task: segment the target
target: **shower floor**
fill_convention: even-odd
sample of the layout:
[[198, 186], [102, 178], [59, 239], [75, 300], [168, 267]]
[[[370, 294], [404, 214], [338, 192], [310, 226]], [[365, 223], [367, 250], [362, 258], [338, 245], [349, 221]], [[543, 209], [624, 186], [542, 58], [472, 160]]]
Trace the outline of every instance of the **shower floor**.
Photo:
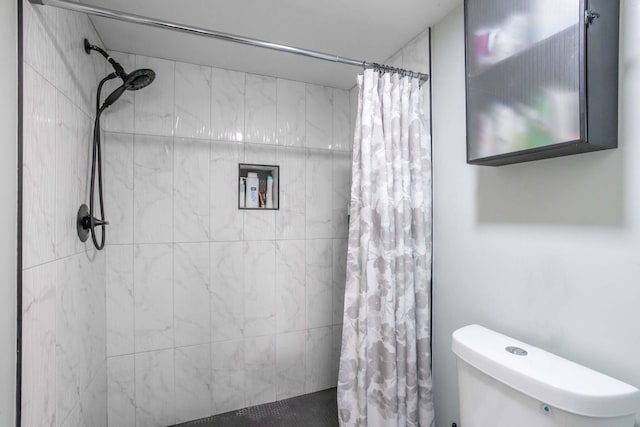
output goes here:
[[275, 402], [242, 409], [177, 425], [176, 427], [280, 427], [338, 427], [336, 388]]

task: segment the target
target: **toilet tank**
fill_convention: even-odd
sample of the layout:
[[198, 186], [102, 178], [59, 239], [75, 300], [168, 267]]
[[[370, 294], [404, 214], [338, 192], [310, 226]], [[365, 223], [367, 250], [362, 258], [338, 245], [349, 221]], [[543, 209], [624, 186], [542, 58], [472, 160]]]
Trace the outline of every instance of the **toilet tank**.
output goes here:
[[460, 427], [633, 427], [636, 413], [640, 411], [640, 391], [635, 387], [527, 344], [477, 325], [469, 325], [453, 332], [452, 349], [457, 358], [460, 411]]

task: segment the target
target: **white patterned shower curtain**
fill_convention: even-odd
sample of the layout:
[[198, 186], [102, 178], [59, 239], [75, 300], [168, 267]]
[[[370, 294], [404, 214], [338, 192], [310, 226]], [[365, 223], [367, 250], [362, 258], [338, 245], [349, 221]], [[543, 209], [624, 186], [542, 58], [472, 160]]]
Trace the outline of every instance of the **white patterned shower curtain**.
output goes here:
[[342, 346], [338, 386], [339, 424], [344, 427], [430, 427], [435, 424], [432, 399], [430, 334], [431, 226], [432, 205], [430, 136], [424, 119], [423, 106], [423, 91], [417, 79], [365, 69], [364, 75], [358, 77], [359, 101], [354, 140], [349, 237]]

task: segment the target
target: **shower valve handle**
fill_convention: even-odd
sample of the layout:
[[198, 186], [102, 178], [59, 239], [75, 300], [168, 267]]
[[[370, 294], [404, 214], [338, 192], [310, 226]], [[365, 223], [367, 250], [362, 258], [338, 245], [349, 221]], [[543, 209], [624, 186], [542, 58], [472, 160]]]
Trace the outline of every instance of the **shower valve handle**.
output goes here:
[[109, 224], [109, 222], [104, 220], [99, 219], [91, 216], [89, 209], [86, 204], [83, 204], [78, 211], [77, 216], [77, 231], [79, 239], [84, 242], [88, 239], [90, 230], [98, 226], [105, 226]]
[[101, 220], [97, 218], [93, 217], [92, 220], [94, 227], [97, 226], [109, 225], [109, 222], [105, 220]]
[[90, 230], [93, 225], [93, 227], [100, 226], [109, 225], [109, 221], [101, 220], [97, 218], [86, 215], [81, 220], [81, 224], [83, 229], [86, 230]]

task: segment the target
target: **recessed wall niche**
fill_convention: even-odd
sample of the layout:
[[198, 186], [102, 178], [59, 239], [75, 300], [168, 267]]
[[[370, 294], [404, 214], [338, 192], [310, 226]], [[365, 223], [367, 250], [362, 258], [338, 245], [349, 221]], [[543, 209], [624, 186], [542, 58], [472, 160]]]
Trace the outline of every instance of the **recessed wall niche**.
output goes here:
[[238, 185], [238, 208], [244, 210], [279, 210], [279, 165], [239, 164]]

